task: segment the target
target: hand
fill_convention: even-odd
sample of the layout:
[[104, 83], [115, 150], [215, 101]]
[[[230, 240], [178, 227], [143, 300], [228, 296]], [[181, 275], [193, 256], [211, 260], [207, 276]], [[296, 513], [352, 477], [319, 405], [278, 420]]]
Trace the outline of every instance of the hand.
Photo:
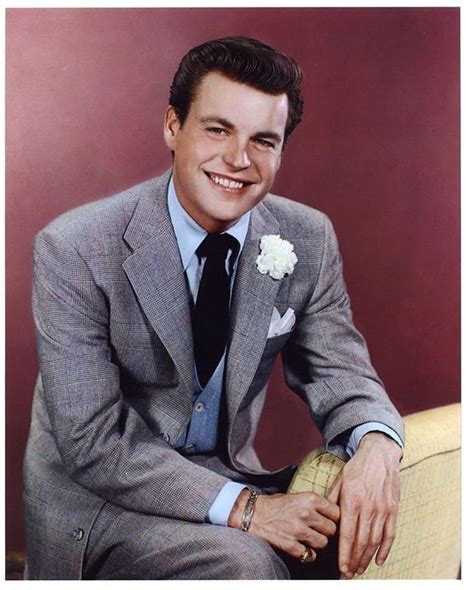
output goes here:
[[[308, 562], [314, 561], [317, 555], [315, 551], [323, 548], [328, 544], [328, 535], [334, 535], [336, 531], [336, 524], [339, 519], [339, 509], [337, 505], [317, 494], [309, 492], [291, 494], [260, 495], [256, 501], [254, 513], [248, 533], [262, 539], [293, 557], [299, 559], [307, 547], [312, 551]], [[243, 490], [237, 499], [229, 517], [229, 526], [240, 528], [243, 514], [249, 494], [249, 490]]]
[[382, 565], [388, 556], [394, 539], [400, 494], [399, 465], [402, 451], [399, 445], [389, 437], [379, 432], [370, 432], [363, 437], [356, 453], [345, 465], [334, 482], [327, 496], [330, 501], [339, 504], [341, 513], [340, 520], [339, 553], [338, 560], [340, 572], [350, 579], [355, 573], [360, 575], [364, 572], [377, 550], [376, 565]]

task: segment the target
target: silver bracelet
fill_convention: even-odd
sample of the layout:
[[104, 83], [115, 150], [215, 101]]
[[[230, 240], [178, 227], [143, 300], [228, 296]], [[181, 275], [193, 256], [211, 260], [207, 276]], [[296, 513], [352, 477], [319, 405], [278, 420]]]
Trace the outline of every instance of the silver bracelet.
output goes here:
[[251, 488], [250, 495], [247, 501], [242, 519], [241, 527], [241, 531], [246, 532], [249, 530], [254, 512], [256, 500], [261, 493]]

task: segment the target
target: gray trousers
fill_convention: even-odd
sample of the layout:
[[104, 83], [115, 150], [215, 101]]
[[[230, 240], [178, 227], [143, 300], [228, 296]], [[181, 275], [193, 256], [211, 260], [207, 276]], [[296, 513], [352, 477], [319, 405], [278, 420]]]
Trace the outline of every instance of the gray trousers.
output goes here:
[[332, 551], [327, 552], [324, 559], [318, 558], [314, 565], [302, 565], [297, 560], [283, 554], [279, 554], [267, 543], [248, 534], [232, 528], [209, 524], [198, 524], [127, 511], [112, 504], [105, 504], [92, 528], [86, 552], [83, 574], [84, 579], [116, 580], [135, 579], [287, 579], [295, 578], [328, 579], [338, 578], [335, 555], [330, 557]]

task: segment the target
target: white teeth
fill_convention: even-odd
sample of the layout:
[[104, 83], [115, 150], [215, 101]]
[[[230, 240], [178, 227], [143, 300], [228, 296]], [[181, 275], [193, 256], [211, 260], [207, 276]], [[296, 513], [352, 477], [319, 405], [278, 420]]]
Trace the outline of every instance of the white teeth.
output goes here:
[[210, 173], [210, 178], [217, 184], [226, 188], [237, 189], [241, 189], [245, 185], [241, 182], [234, 181], [230, 181], [227, 179], [211, 174]]

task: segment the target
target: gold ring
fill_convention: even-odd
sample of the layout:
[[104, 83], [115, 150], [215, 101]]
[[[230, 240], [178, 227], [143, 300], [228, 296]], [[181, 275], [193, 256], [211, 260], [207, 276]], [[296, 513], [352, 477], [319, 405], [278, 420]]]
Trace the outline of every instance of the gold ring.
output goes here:
[[303, 564], [308, 563], [308, 559], [312, 556], [312, 554], [311, 550], [307, 547], [305, 547], [305, 549], [299, 558], [300, 562], [305, 563]]

